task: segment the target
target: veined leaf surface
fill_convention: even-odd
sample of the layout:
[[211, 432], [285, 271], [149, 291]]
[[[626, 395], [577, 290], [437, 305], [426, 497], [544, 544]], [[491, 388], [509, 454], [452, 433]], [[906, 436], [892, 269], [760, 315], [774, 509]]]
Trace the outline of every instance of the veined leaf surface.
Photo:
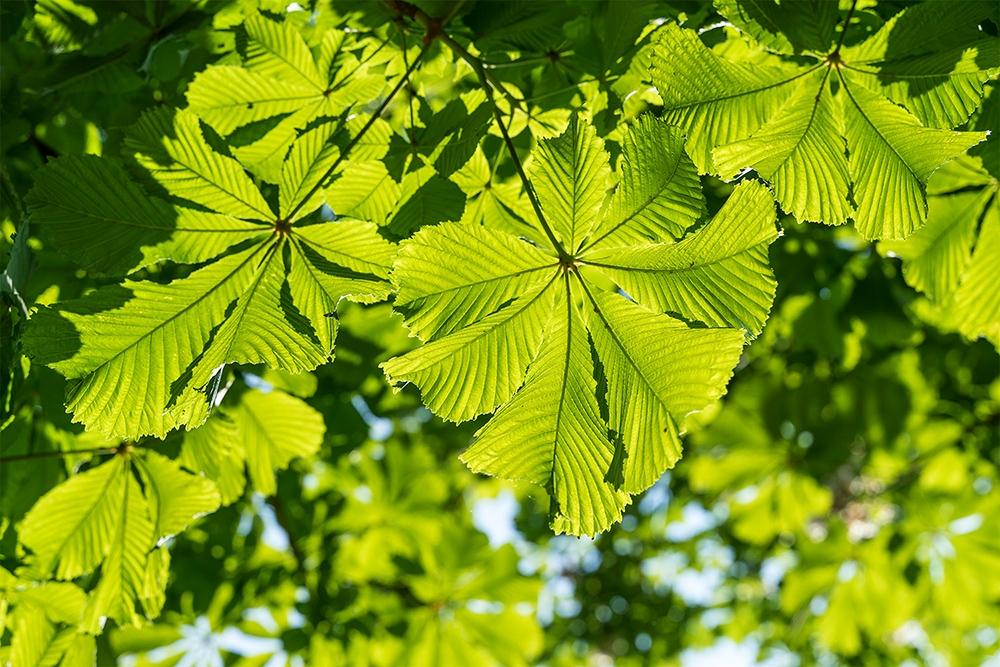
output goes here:
[[[542, 210], [564, 252], [551, 243], [538, 245], [505, 231], [477, 225], [447, 224], [424, 230], [402, 244], [391, 277], [398, 290], [396, 304], [412, 333], [426, 341], [422, 347], [382, 365], [393, 384], [416, 383], [430, 409], [447, 420], [460, 421], [496, 411], [461, 457], [473, 470], [540, 484], [551, 492], [554, 529], [574, 534], [595, 534], [617, 520], [632, 496], [648, 487], [680, 457], [679, 433], [686, 416], [721, 396], [747, 336], [760, 332], [776, 287], [766, 260], [767, 245], [777, 237], [773, 200], [764, 186], [750, 182], [740, 185], [714, 220], [676, 241], [700, 217], [704, 205], [682, 185], [696, 177], [679, 132], [647, 116], [628, 129], [618, 186], [609, 196], [607, 154], [589, 122], [574, 118], [561, 136], [544, 142], [533, 161], [532, 174]], [[642, 154], [656, 142], [666, 151], [655, 171], [639, 168]], [[760, 295], [747, 301], [742, 293]]]
[[[335, 345], [337, 304], [344, 298], [367, 302], [384, 298], [389, 290], [385, 280], [394, 250], [371, 223], [347, 219], [323, 221], [311, 215], [322, 201], [302, 201], [327, 159], [322, 150], [309, 150], [315, 139], [306, 134], [292, 150], [281, 187], [300, 194], [285, 207], [299, 212], [292, 218], [275, 213], [238, 161], [213, 151], [204, 140], [197, 117], [188, 111], [168, 112], [157, 110], [145, 115], [128, 141], [145, 181], [170, 195], [172, 203], [149, 197], [116, 166], [95, 158], [55, 163], [32, 196], [41, 224], [53, 226], [52, 240], [78, 255], [85, 264], [104, 269], [144, 266], [164, 257], [187, 263], [208, 259], [187, 275], [169, 282], [133, 281], [92, 291], [81, 299], [38, 310], [24, 340], [31, 355], [71, 379], [67, 403], [76, 420], [97, 431], [124, 438], [164, 434], [171, 428], [201, 424], [216, 393], [220, 370], [227, 364], [262, 364], [295, 372], [311, 370], [331, 357]], [[101, 221], [103, 232], [82, 237], [67, 224], [67, 200], [75, 214]], [[119, 257], [105, 260], [105, 238], [118, 236]], [[113, 196], [111, 216], [105, 215], [101, 191]]]
[[[750, 168], [770, 182], [783, 209], [800, 219], [834, 225], [851, 220], [866, 239], [902, 239], [924, 224], [927, 216], [925, 194], [926, 181], [935, 170], [983, 140], [985, 133], [949, 130], [964, 121], [981, 104], [984, 83], [1000, 74], [1000, 41], [976, 29], [994, 8], [987, 3], [928, 2], [902, 11], [860, 45], [849, 42], [852, 26], [843, 26], [836, 1], [797, 3], [792, 11], [801, 18], [787, 35], [778, 28], [793, 15], [775, 1], [719, 0], [718, 10], [770, 53], [751, 65], [731, 61], [704, 45], [696, 33], [670, 24], [660, 31], [651, 72], [663, 100], [664, 118], [687, 131], [687, 146], [699, 170], [729, 179]], [[939, 48], [942, 39], [948, 43], [946, 53]]]

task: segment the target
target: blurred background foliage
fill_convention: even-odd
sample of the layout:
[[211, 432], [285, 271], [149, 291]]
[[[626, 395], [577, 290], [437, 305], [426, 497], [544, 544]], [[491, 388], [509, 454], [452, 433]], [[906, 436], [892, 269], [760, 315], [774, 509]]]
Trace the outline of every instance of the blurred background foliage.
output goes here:
[[[268, 496], [243, 481], [241, 459], [224, 507], [171, 542], [172, 571], [161, 618], [144, 628], [111, 628], [97, 639], [99, 664], [154, 665], [767, 665], [1000, 664], [1000, 434], [1000, 359], [991, 341], [964, 339], [937, 303], [908, 286], [894, 252], [865, 242], [850, 229], [799, 224], [786, 217], [783, 238], [770, 249], [780, 289], [766, 331], [749, 348], [722, 404], [698, 416], [681, 463], [630, 508], [619, 526], [593, 540], [552, 536], [545, 519], [548, 499], [535, 490], [472, 475], [456, 459], [477, 426], [445, 424], [424, 410], [415, 391], [391, 392], [376, 365], [412, 345], [389, 305], [350, 305], [342, 314], [336, 361], [307, 377], [246, 368], [233, 373], [222, 410], [202, 430], [146, 445], [187, 462], [217, 449], [247, 396], [278, 394], [322, 415], [326, 433], [309, 446], [315, 455], [288, 461]], [[304, 29], [337, 24], [385, 40], [392, 62], [403, 59], [421, 37], [378, 3], [233, 0], [94, 2], [76, 0], [0, 2], [0, 149], [3, 153], [1, 226], [7, 266], [3, 275], [3, 455], [113, 446], [80, 431], [62, 410], [63, 378], [18, 356], [16, 340], [27, 307], [81, 294], [103, 280], [75, 269], [30, 232], [21, 203], [37, 168], [56, 155], [115, 153], [125, 128], [153, 105], [183, 106], [187, 85], [209, 62], [235, 62], [240, 21], [257, 9], [286, 14]], [[708, 29], [719, 21], [709, 2], [469, 3], [454, 21], [520, 106], [511, 110], [518, 148], [560, 130], [573, 107], [588, 110], [613, 153], [619, 121], [656, 108], [657, 96], [645, 80], [644, 51], [657, 17]], [[18, 554], [15, 526], [37, 499], [88, 456], [9, 460], [0, 467], [2, 585], [0, 655], [8, 658], [19, 606], [31, 604], [11, 580]], [[400, 136], [429, 125], [449, 100], [478, 84], [445, 48], [436, 46], [385, 118]], [[466, 216], [499, 215], [525, 205], [492, 133], [470, 162], [450, 179], [467, 197]], [[996, 188], [996, 140], [978, 150], [979, 188]], [[863, 2], [864, 24], [877, 26], [906, 2]], [[719, 208], [732, 186], [704, 178], [711, 209]], [[719, 49], [740, 49], [727, 28], [708, 33]], [[992, 85], [987, 110], [970, 124], [990, 128], [997, 97]], [[450, 2], [420, 2], [431, 15], [446, 14]]]

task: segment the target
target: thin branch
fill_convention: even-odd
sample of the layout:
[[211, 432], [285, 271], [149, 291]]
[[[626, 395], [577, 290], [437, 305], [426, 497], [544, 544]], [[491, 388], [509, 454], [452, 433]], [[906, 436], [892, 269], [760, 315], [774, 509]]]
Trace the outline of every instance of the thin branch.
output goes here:
[[549, 225], [542, 211], [539, 199], [525, 171], [498, 107], [486, 80], [482, 77], [482, 82], [499, 128], [514, 165], [541, 226], [544, 232], [562, 260], [570, 258], [569, 254], [562, 245]]
[[110, 454], [118, 451], [118, 447], [96, 447], [74, 450], [56, 450], [15, 455], [4, 456], [0, 456], [0, 463], [4, 463], [16, 461], [55, 457], [63, 457], [81, 454]]
[[405, 13], [425, 27], [427, 36], [439, 39], [468, 64], [476, 72], [509, 153], [529, 199], [542, 228], [561, 260], [568, 260], [571, 256], [562, 245], [546, 220], [536, 193], [525, 171], [493, 93], [494, 87], [504, 93], [504, 88], [490, 76], [480, 59], [473, 55], [444, 31], [440, 21], [434, 19], [417, 7], [401, 0], [389, 0], [398, 10]]
[[355, 146], [380, 117], [382, 113], [401, 88], [408, 83], [410, 76], [425, 55], [429, 46], [429, 42], [422, 49], [387, 96], [383, 100], [375, 111], [373, 111], [368, 121], [340, 153], [333, 163], [314, 185], [290, 212], [287, 217], [291, 221], [299, 211], [325, 183]]
[[851, 19], [855, 10], [858, 0], [853, 0], [848, 12], [843, 23], [841, 34], [836, 47], [833, 53], [834, 54], [839, 56], [840, 51], [844, 43]]
[[285, 532], [296, 564], [296, 571], [302, 581], [303, 586], [307, 584], [307, 576], [306, 557], [294, 534], [291, 529], [291, 525], [288, 517], [284, 509], [283, 503], [277, 495], [272, 495], [265, 500], [271, 507], [277, 522]]
[[486, 69], [481, 60], [470, 53], [443, 30], [446, 22], [457, 10], [462, 3], [458, 3], [449, 16], [441, 20], [431, 17], [418, 7], [404, 0], [386, 0], [390, 8], [413, 19], [425, 29], [425, 40], [438, 38], [471, 66], [481, 78], [485, 77], [493, 87], [506, 97], [512, 106], [520, 108], [522, 101], [509, 92], [494, 75]]
[[[409, 130], [411, 131], [415, 124], [413, 105], [414, 99], [414, 91], [412, 85], [407, 85], [407, 103], [410, 123]], [[407, 54], [408, 46], [405, 32], [401, 26], [399, 21], [394, 24], [403, 44], [402, 55], [405, 68], [409, 69], [409, 64]]]
[[515, 67], [531, 64], [557, 62], [562, 58], [575, 55], [573, 51], [565, 52], [553, 52], [559, 57], [555, 58], [551, 54], [547, 54], [517, 58], [509, 61], [497, 61], [493, 62], [483, 61], [483, 65], [488, 69], [497, 69]]

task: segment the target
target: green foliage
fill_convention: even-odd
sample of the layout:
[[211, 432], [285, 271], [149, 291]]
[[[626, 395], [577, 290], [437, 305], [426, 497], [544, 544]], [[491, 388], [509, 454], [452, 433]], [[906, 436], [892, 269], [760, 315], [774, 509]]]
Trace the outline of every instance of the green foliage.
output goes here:
[[[124, 448], [121, 456], [74, 476], [42, 497], [20, 523], [19, 540], [32, 553], [27, 565], [29, 573], [44, 577], [51, 574], [57, 579], [73, 579], [101, 567], [101, 581], [89, 597], [82, 614], [81, 630], [92, 633], [101, 628], [105, 616], [123, 624], [139, 624], [140, 617], [135, 604], [140, 601], [146, 617], [156, 617], [163, 603], [162, 590], [170, 555], [158, 542], [183, 530], [199, 515], [214, 511], [219, 505], [219, 496], [214, 484], [184, 472], [173, 462], [152, 451], [134, 459]], [[144, 487], [140, 487], [137, 476], [142, 478]]]
[[[759, 332], [773, 297], [774, 283], [765, 259], [767, 244], [776, 237], [771, 197], [763, 187], [749, 183], [739, 188], [716, 218], [684, 240], [674, 243], [668, 229], [681, 235], [705, 206], [674, 180], [691, 181], [694, 171], [684, 157], [679, 136], [658, 122], [643, 122], [630, 129], [621, 159], [625, 170], [607, 206], [603, 205], [610, 172], [601, 142], [590, 125], [575, 118], [560, 137], [543, 142], [530, 170], [540, 204], [539, 221], [553, 240], [546, 252], [501, 230], [443, 225], [420, 232], [402, 245], [392, 276], [411, 332], [429, 343], [382, 366], [391, 381], [416, 383], [430, 409], [448, 420], [463, 421], [494, 410], [497, 415], [482, 428], [461, 458], [474, 470], [546, 486], [554, 500], [552, 523], [557, 532], [593, 535], [617, 520], [630, 495], [644, 491], [681, 457], [677, 431], [686, 416], [720, 396], [742, 349], [743, 335], [735, 326]], [[656, 144], [668, 151], [670, 170], [647, 172], [641, 149]], [[741, 293], [761, 295], [746, 306], [735, 301], [733, 293], [706, 287], [725, 283]], [[691, 328], [663, 311], [708, 324], [713, 328]], [[633, 296], [616, 294], [614, 281]]]
[[[153, 258], [193, 263], [210, 255], [214, 260], [169, 283], [134, 281], [94, 291], [82, 299], [36, 313], [24, 339], [28, 352], [76, 382], [69, 390], [68, 404], [76, 419], [95, 430], [116, 437], [163, 436], [171, 427], [200, 425], [217, 391], [221, 367], [231, 363], [262, 363], [294, 373], [313, 369], [332, 354], [336, 333], [334, 315], [342, 297], [366, 302], [386, 296], [384, 279], [394, 251], [369, 222], [342, 220], [325, 224], [302, 224], [314, 210], [293, 195], [303, 190], [319, 160], [297, 161], [300, 143], [310, 144], [310, 135], [297, 142], [284, 169], [281, 193], [289, 211], [300, 209], [298, 217], [280, 218], [236, 161], [213, 151], [205, 142], [196, 117], [188, 112], [149, 112], [127, 141], [140, 167], [169, 194], [185, 200], [191, 208], [176, 206], [148, 197], [115, 166], [98, 160], [78, 160], [66, 166], [58, 162], [31, 196], [41, 217], [59, 230], [49, 238], [67, 251], [76, 246], [85, 258], [104, 256], [103, 237], [110, 223], [124, 226], [123, 245], [130, 239], [143, 258], [128, 262], [136, 269]], [[98, 219], [104, 231], [70, 246], [82, 229], [65, 230], [68, 210]], [[121, 208], [109, 219], [100, 188], [110, 189]], [[107, 410], [121, 393], [128, 397], [123, 410]], [[159, 244], [161, 229], [167, 232], [166, 244]], [[162, 130], [165, 140], [153, 139]]]
[[737, 663], [852, 664], [984, 664], [998, 656], [1000, 537], [1000, 356], [1000, 165], [995, 138], [1000, 15], [994, 2], [802, 0], [524, 2], [219, 0], [110, 3], [87, 0], [38, 0], [0, 4], [0, 225], [5, 259], [0, 294], [0, 663], [17, 665], [190, 664], [528, 665]]
[[283, 163], [290, 144], [301, 130], [317, 119], [337, 116], [376, 97], [386, 82], [383, 76], [372, 68], [384, 62], [378, 59], [379, 45], [373, 40], [355, 39], [343, 30], [316, 31], [312, 40], [319, 40], [319, 52], [315, 59], [304, 37], [293, 23], [296, 13], [280, 23], [262, 15], [249, 16], [241, 25], [246, 37], [238, 49], [242, 65], [213, 65], [197, 75], [188, 90], [187, 97], [190, 108], [224, 137], [232, 138], [234, 156], [254, 174], [271, 182], [282, 182]]
[[[930, 175], [940, 166], [986, 138], [984, 134], [945, 131], [966, 121], [982, 99], [984, 82], [1000, 73], [1000, 42], [977, 31], [977, 23], [997, 9], [992, 3], [963, 2], [958, 12], [947, 2], [928, 2], [901, 12], [864, 40], [851, 39], [854, 2], [833, 46], [835, 28], [840, 20], [836, 2], [800, 3], [790, 12], [775, 2], [720, 2], [720, 12], [749, 36], [762, 40], [759, 46], [751, 43], [732, 56], [761, 55], [749, 66], [712, 51], [693, 32], [672, 25], [661, 31], [653, 65], [653, 78], [663, 98], [664, 117], [688, 131], [688, 147], [699, 169], [729, 179], [749, 167], [771, 183], [781, 207], [799, 219], [839, 225], [851, 217], [865, 239], [904, 238], [924, 223], [926, 216], [924, 188]], [[784, 24], [793, 26], [794, 44], [774, 27]], [[809, 17], [800, 23], [798, 13]]]

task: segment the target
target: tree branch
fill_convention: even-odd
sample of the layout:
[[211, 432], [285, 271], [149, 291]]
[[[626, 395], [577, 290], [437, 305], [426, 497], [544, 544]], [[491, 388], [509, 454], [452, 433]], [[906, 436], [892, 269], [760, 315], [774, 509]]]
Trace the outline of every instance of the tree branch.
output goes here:
[[54, 457], [62, 457], [80, 454], [110, 454], [118, 451], [119, 447], [95, 447], [75, 450], [56, 450], [5, 456], [0, 456], [0, 463]]
[[411, 17], [425, 28], [426, 36], [438, 39], [444, 43], [471, 67], [478, 77], [499, 128], [508, 151], [534, 211], [544, 232], [558, 254], [560, 260], [569, 260], [571, 256], [562, 245], [546, 220], [536, 193], [528, 178], [493, 94], [494, 87], [506, 95], [506, 90], [488, 71], [482, 61], [453, 39], [444, 29], [441, 21], [431, 17], [418, 7], [402, 0], [388, 0], [391, 6], [401, 13]]
[[317, 191], [323, 187], [325, 182], [335, 171], [340, 164], [350, 153], [354, 147], [374, 124], [391, 101], [403, 86], [407, 84], [410, 76], [425, 55], [429, 46], [429, 42], [422, 49], [387, 96], [383, 100], [372, 114], [367, 122], [340, 153], [334, 162], [300, 201], [290, 212], [287, 217], [291, 221], [298, 212], [312, 197]]
[[276, 521], [286, 533], [291, 551], [295, 562], [295, 570], [301, 581], [302, 585], [312, 592], [309, 586], [308, 573], [306, 565], [306, 556], [298, 542], [294, 533], [291, 529], [291, 525], [283, 504], [278, 495], [272, 495], [265, 500], [273, 511]]

